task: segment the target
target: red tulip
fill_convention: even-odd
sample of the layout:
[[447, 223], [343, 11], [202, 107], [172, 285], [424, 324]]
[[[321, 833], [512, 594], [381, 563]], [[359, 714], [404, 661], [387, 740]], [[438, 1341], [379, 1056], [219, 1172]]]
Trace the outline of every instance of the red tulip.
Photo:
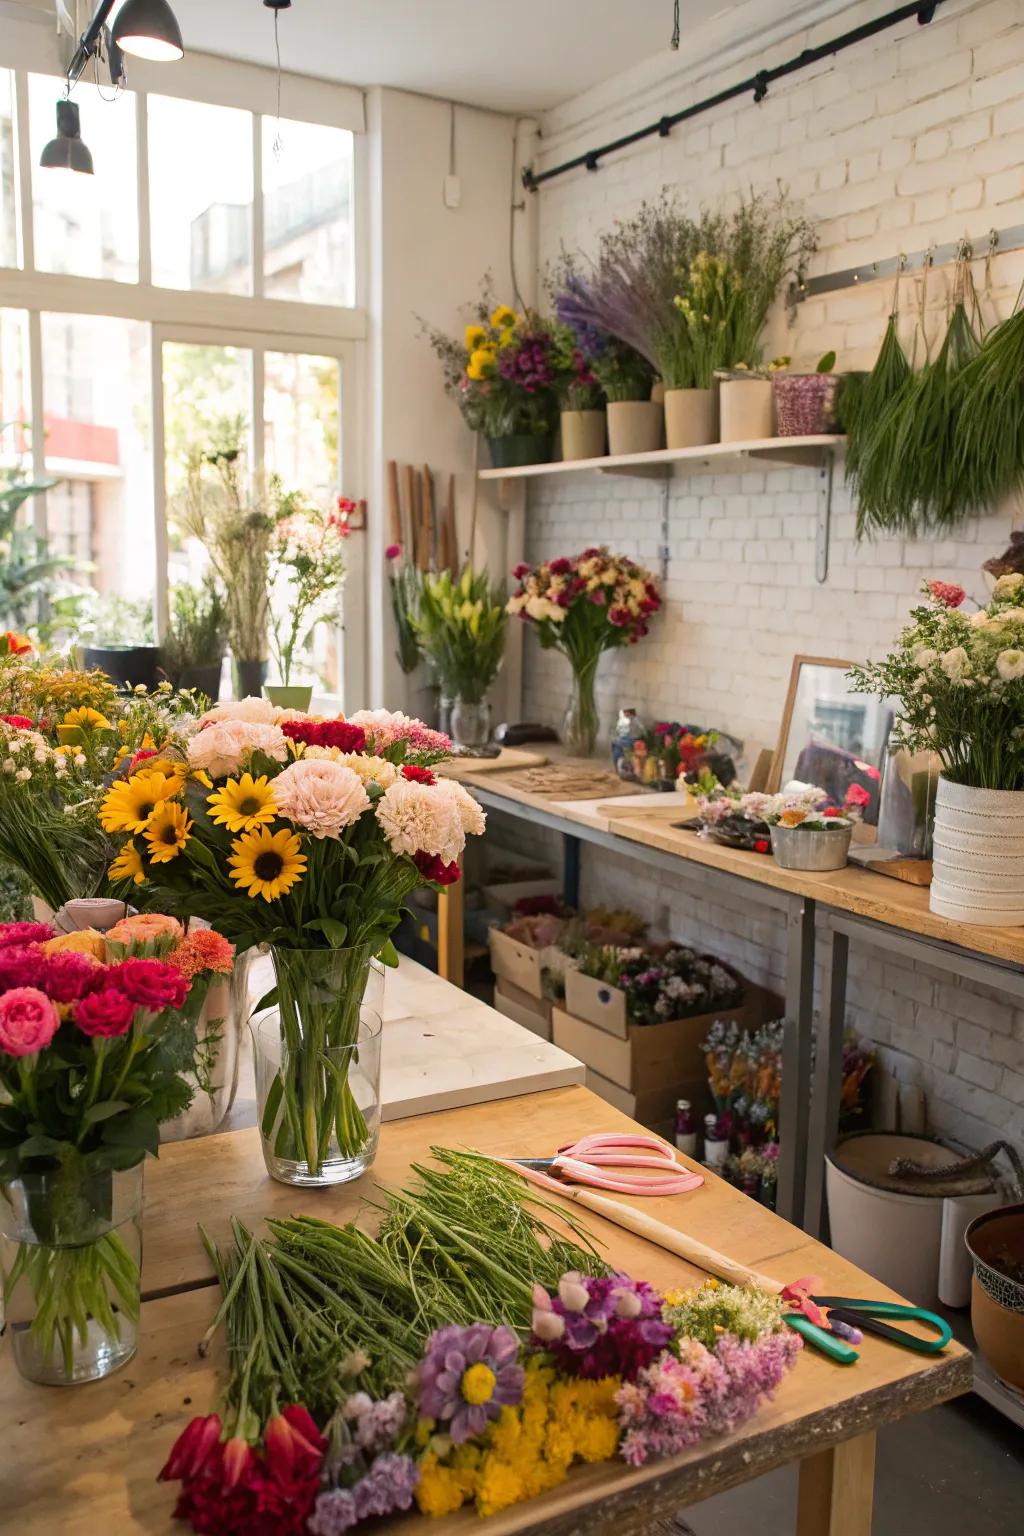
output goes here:
[[219, 1415], [212, 1414], [205, 1417], [197, 1417], [191, 1420], [174, 1444], [165, 1465], [159, 1474], [159, 1479], [174, 1481], [198, 1476], [209, 1461], [220, 1441], [222, 1425]]
[[227, 1491], [234, 1489], [250, 1469], [253, 1459], [253, 1451], [248, 1441], [235, 1435], [225, 1443], [223, 1454], [223, 1488]]

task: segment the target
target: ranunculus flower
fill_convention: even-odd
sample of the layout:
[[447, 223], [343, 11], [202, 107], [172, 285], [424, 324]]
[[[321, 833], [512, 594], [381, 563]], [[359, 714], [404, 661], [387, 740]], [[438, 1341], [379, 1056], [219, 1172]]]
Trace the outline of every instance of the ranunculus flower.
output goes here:
[[160, 960], [145, 958], [129, 958], [108, 969], [104, 984], [123, 992], [133, 1003], [150, 1011], [159, 1011], [168, 1007], [181, 1008], [189, 992], [189, 983], [178, 969]]
[[124, 992], [112, 987], [107, 987], [102, 990], [88, 993], [75, 1003], [73, 1011], [73, 1022], [83, 1033], [91, 1037], [114, 1038], [126, 1034], [132, 1026], [136, 1011], [136, 1005]]
[[0, 999], [0, 1050], [13, 1057], [24, 1057], [36, 1054], [50, 1044], [60, 1025], [59, 1015], [53, 1001], [36, 987], [24, 986], [8, 991]]
[[999, 654], [996, 661], [996, 668], [1000, 678], [1005, 681], [1012, 681], [1024, 677], [1024, 652], [1018, 649], [1007, 649]]

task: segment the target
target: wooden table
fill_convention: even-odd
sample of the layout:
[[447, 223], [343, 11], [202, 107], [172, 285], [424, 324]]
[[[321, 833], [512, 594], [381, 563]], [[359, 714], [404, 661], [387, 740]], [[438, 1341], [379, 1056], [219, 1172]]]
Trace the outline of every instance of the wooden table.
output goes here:
[[[313, 1193], [272, 1183], [264, 1173], [255, 1132], [244, 1131], [168, 1147], [147, 1173], [143, 1310], [139, 1355], [106, 1382], [62, 1392], [21, 1383], [10, 1364], [0, 1373], [0, 1436], [4, 1457], [4, 1509], [12, 1536], [172, 1536], [183, 1529], [171, 1520], [174, 1490], [153, 1481], [173, 1440], [190, 1417], [215, 1408], [220, 1356], [198, 1360], [195, 1347], [216, 1305], [210, 1267], [196, 1234], [196, 1221], [223, 1240], [232, 1213], [258, 1229], [264, 1215], [307, 1211], [338, 1222], [354, 1217], [374, 1182]], [[807, 1349], [771, 1404], [736, 1434], [706, 1442], [671, 1460], [633, 1471], [620, 1462], [575, 1470], [563, 1487], [480, 1525], [469, 1511], [427, 1526], [418, 1516], [373, 1527], [396, 1536], [463, 1536], [474, 1529], [495, 1536], [652, 1536], [675, 1511], [788, 1462], [801, 1463], [797, 1536], [870, 1536], [875, 1431], [884, 1424], [958, 1396], [971, 1386], [971, 1356], [955, 1345], [940, 1357], [919, 1356], [875, 1340], [865, 1344], [859, 1364], [844, 1368]], [[635, 1126], [582, 1087], [570, 1087], [503, 1103], [452, 1110], [385, 1126], [374, 1178], [386, 1184], [403, 1181], [411, 1162], [427, 1158], [432, 1145], [475, 1146], [498, 1152], [542, 1155], [569, 1135]], [[644, 1202], [651, 1213], [781, 1280], [819, 1274], [827, 1291], [891, 1298], [886, 1288], [711, 1175], [703, 1187], [687, 1195]], [[587, 1212], [587, 1221], [616, 1264], [663, 1287], [685, 1285], [703, 1277], [681, 1261]]]

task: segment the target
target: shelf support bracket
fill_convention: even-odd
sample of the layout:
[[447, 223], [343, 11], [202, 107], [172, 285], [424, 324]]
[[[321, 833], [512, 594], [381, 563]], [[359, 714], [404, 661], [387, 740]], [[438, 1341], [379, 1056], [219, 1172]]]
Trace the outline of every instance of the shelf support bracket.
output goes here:
[[815, 556], [815, 574], [819, 584], [828, 580], [834, 472], [834, 451], [827, 448], [822, 454], [818, 471], [818, 499]]

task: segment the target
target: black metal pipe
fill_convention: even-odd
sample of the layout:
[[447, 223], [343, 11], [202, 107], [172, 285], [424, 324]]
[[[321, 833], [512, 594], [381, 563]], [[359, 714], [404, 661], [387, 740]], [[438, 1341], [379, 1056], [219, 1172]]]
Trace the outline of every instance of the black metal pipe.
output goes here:
[[88, 27], [82, 36], [75, 54], [69, 64], [67, 74], [69, 86], [76, 84], [97, 47], [105, 24], [115, 4], [115, 0], [101, 0]]
[[527, 190], [535, 191], [544, 183], [578, 168], [596, 171], [605, 157], [654, 135], [666, 138], [674, 126], [751, 92], [756, 103], [765, 98], [772, 83], [879, 34], [913, 17], [922, 25], [930, 23], [943, 0], [915, 0], [861, 25], [820, 46], [804, 50], [800, 55], [775, 68], [759, 71], [749, 78], [677, 112], [601, 146], [585, 152], [538, 174], [527, 168], [522, 171], [522, 181]]

